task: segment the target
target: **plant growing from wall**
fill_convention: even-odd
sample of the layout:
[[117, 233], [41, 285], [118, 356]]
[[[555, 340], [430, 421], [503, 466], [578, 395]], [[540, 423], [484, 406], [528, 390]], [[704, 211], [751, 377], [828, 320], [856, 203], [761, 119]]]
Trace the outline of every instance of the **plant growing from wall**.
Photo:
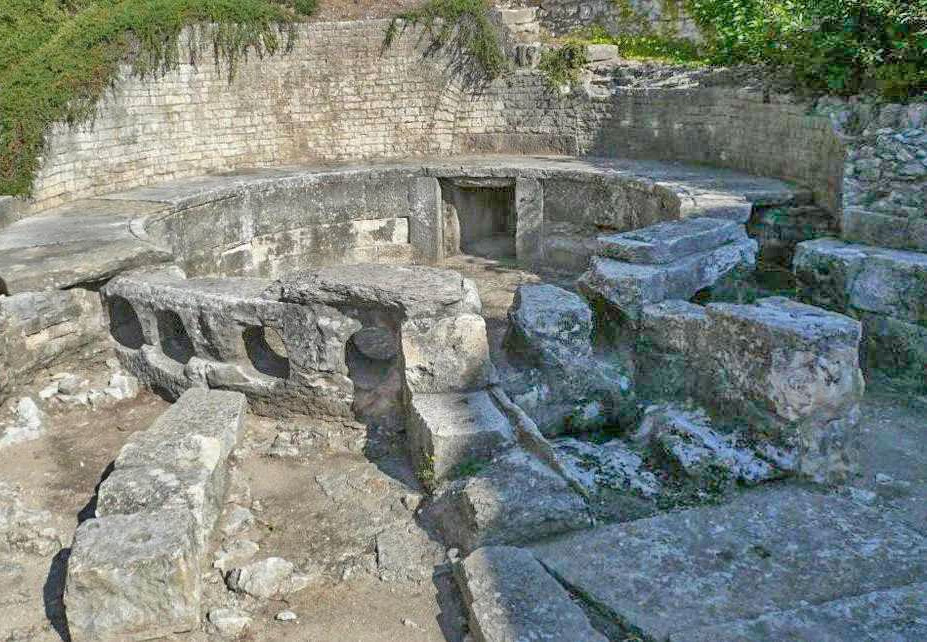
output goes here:
[[490, 0], [428, 0], [423, 5], [396, 15], [389, 24], [384, 37], [384, 46], [389, 48], [399, 35], [404, 23], [413, 26], [423, 26], [431, 37], [434, 45], [439, 47], [448, 44], [454, 44], [474, 57], [488, 77], [494, 78], [500, 75], [506, 68], [506, 60], [502, 50], [500, 37], [489, 16]]
[[567, 41], [562, 46], [545, 50], [541, 55], [538, 65], [538, 69], [545, 74], [549, 84], [553, 87], [572, 86], [578, 83], [581, 69], [589, 63], [585, 44], [577, 41]]
[[238, 61], [249, 53], [272, 54], [293, 44], [295, 14], [309, 9], [312, 2], [299, 2], [297, 7], [266, 0], [5, 0], [0, 7], [0, 194], [29, 194], [44, 146], [45, 132], [53, 122], [77, 124], [91, 119], [98, 101], [114, 81], [121, 66], [128, 62], [137, 75], [160, 74], [178, 64], [180, 34], [186, 25], [204, 25], [191, 31], [191, 56], [210, 46], [232, 76]]

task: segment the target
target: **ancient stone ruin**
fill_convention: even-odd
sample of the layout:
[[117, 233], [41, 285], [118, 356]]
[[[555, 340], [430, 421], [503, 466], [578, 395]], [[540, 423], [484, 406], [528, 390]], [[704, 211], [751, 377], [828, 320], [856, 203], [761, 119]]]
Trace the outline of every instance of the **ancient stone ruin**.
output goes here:
[[[593, 17], [561, 2], [497, 12], [514, 70], [494, 81], [475, 82], [416, 26], [383, 49], [384, 19], [303, 24], [293, 52], [244, 62], [231, 80], [209, 59], [142, 80], [126, 72], [85, 126], [55, 125], [30, 199], [0, 197], [0, 604], [2, 639], [488, 640], [922, 640], [927, 638], [927, 112], [923, 103], [863, 110], [853, 101], [818, 103], [693, 72], [670, 83], [623, 84], [615, 51], [598, 46], [578, 88], [552, 88], [535, 66], [541, 32], [559, 33]], [[688, 16], [653, 16], [693, 30]]]

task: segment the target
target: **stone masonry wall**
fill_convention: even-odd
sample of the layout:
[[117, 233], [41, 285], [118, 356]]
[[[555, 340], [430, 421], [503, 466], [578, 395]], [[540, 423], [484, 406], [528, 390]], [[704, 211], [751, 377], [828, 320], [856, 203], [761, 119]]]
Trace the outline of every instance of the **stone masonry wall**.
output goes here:
[[69, 201], [165, 180], [248, 167], [487, 152], [581, 154], [703, 162], [796, 181], [814, 187], [819, 202], [833, 213], [839, 209], [843, 153], [826, 117], [809, 117], [803, 105], [724, 88], [677, 90], [624, 90], [614, 96], [593, 98], [579, 90], [567, 96], [551, 89], [537, 71], [521, 70], [490, 83], [460, 72], [460, 59], [428, 51], [429, 39], [411, 28], [388, 49], [382, 47], [386, 21], [304, 24], [293, 52], [266, 60], [250, 57], [230, 83], [225, 70], [205, 53], [197, 66], [186, 64], [156, 80], [125, 77], [101, 104], [94, 122], [72, 129], [60, 124], [50, 133], [47, 157], [35, 184], [33, 212]]
[[594, 24], [600, 25], [614, 35], [646, 32], [653, 32], [699, 40], [701, 36], [698, 28], [690, 16], [686, 13], [683, 0], [540, 0], [539, 20], [543, 28], [558, 36]]

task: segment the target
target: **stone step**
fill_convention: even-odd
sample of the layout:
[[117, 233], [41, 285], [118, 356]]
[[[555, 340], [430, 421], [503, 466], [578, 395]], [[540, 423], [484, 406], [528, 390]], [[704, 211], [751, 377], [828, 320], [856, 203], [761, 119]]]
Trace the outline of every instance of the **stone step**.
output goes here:
[[409, 404], [407, 426], [410, 448], [417, 469], [420, 473], [435, 480], [441, 480], [453, 475], [461, 466], [476, 460], [487, 461], [514, 443], [514, 434], [511, 424], [496, 406], [488, 392], [480, 391], [469, 393], [413, 393]]
[[624, 233], [598, 236], [597, 255], [632, 263], [645, 264], [667, 264], [693, 254], [711, 250], [727, 243], [742, 242], [748, 239], [744, 226], [734, 221], [709, 218], [692, 218], [683, 220], [660, 223]]
[[910, 218], [858, 208], [847, 207], [843, 212], [841, 230], [841, 237], [847, 241], [895, 249], [922, 252], [927, 252], [927, 217]]
[[794, 271], [801, 284], [803, 295], [813, 304], [843, 312], [866, 312], [888, 316], [911, 323], [927, 324], [927, 253], [889, 249], [867, 245], [853, 244], [834, 239], [820, 239], [801, 243], [796, 248]]
[[786, 611], [770, 613], [750, 620], [742, 620], [683, 632], [672, 635], [669, 642], [733, 642], [747, 640], [754, 642], [777, 642], [781, 640], [813, 640], [817, 642], [843, 642], [851, 640], [927, 640], [927, 583], [918, 583], [892, 590], [880, 591]]
[[644, 306], [672, 299], [688, 300], [701, 290], [715, 285], [724, 277], [739, 269], [754, 269], [758, 245], [755, 241], [746, 237], [742, 240], [726, 244], [716, 248], [689, 255], [667, 264], [642, 265], [603, 257], [593, 257], [589, 268], [577, 282], [578, 288], [590, 298], [602, 300], [615, 308], [630, 320], [637, 321]]
[[467, 608], [471, 630], [476, 639], [486, 642], [506, 642], [536, 640], [569, 640], [589, 642], [604, 642], [608, 639], [594, 628], [582, 610], [571, 598], [570, 594], [552, 577], [542, 567], [526, 549], [496, 546], [478, 549], [455, 567], [455, 575]]
[[572, 534], [556, 541], [532, 547], [537, 558], [552, 574], [607, 614], [650, 639], [687, 639], [686, 632], [877, 591], [881, 592], [927, 580], [927, 538], [878, 511], [837, 496], [812, 493], [801, 488], [789, 487], [746, 494], [728, 505], [697, 508]]
[[436, 503], [445, 543], [467, 552], [489, 545], [519, 545], [529, 543], [538, 539], [588, 527], [590, 522], [583, 498], [571, 488], [565, 479], [528, 452], [515, 448], [491, 462], [481, 464], [482, 468], [469, 477], [448, 483], [440, 489]]

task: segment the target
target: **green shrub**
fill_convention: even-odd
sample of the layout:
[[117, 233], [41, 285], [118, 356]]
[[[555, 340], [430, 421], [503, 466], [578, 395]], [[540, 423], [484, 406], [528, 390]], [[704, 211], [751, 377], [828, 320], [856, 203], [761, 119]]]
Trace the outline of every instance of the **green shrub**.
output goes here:
[[764, 63], [792, 69], [800, 85], [812, 90], [848, 95], [865, 91], [877, 91], [892, 99], [911, 97], [927, 91], [927, 0], [687, 0], [689, 11], [707, 34], [706, 53], [712, 62], [723, 64], [738, 63]]
[[661, 34], [649, 33], [613, 35], [600, 25], [595, 25], [571, 34], [569, 39], [590, 44], [607, 44], [617, 46], [621, 56], [628, 59], [656, 60], [681, 64], [703, 65], [707, 62], [704, 55], [698, 46], [690, 40]]
[[318, 0], [296, 0], [294, 6], [297, 13], [303, 16], [310, 16], [314, 14], [318, 7]]
[[434, 45], [440, 46], [453, 42], [471, 55], [477, 60], [488, 77], [493, 78], [501, 74], [507, 65], [502, 49], [499, 36], [488, 15], [489, 0], [428, 0], [422, 6], [396, 15], [388, 26], [384, 39], [384, 46], [389, 47], [399, 35], [401, 22], [424, 26], [432, 38]]
[[554, 87], [577, 84], [579, 77], [579, 73], [584, 66], [589, 63], [584, 43], [573, 41], [568, 41], [558, 48], [548, 49], [542, 53], [537, 68], [544, 73], [550, 85]]
[[34, 0], [3, 0], [0, 4], [0, 194], [28, 194], [44, 144], [44, 133], [53, 122], [81, 123], [91, 117], [98, 99], [113, 81], [122, 63], [130, 62], [139, 75], [158, 73], [177, 65], [179, 35], [186, 24], [213, 23], [215, 28], [196, 30], [195, 36], [209, 35], [199, 46], [212, 46], [219, 59], [225, 61], [231, 76], [239, 59], [250, 51], [260, 55], [274, 52], [293, 41], [293, 10], [269, 0]]

